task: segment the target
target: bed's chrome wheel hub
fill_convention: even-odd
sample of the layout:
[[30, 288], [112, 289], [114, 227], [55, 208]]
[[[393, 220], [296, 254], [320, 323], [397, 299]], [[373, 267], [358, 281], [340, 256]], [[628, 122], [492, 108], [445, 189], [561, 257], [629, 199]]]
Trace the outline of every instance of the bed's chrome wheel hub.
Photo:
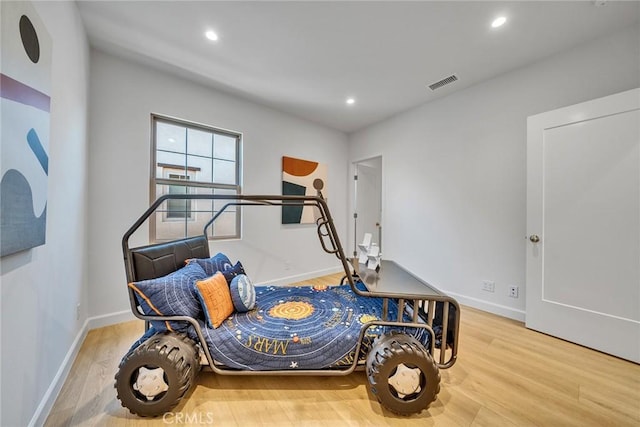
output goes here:
[[147, 400], [153, 400], [155, 397], [169, 389], [168, 385], [164, 379], [164, 370], [161, 368], [149, 369], [141, 366], [138, 371], [138, 376], [136, 381], [133, 385], [133, 389], [139, 392], [147, 398]]
[[421, 373], [419, 368], [410, 368], [403, 364], [399, 364], [396, 368], [396, 372], [388, 379], [388, 383], [396, 392], [400, 398], [419, 392], [421, 388], [420, 381], [420, 377]]

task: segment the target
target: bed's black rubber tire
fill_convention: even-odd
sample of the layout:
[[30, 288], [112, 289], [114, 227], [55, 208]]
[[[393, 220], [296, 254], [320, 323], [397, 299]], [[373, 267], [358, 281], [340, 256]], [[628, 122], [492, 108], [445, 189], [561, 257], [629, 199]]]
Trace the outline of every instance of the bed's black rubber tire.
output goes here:
[[[429, 353], [422, 344], [413, 337], [402, 333], [383, 334], [377, 339], [367, 357], [367, 376], [370, 383], [370, 389], [384, 407], [397, 414], [404, 415], [409, 415], [420, 412], [428, 407], [436, 398], [440, 390], [440, 375], [438, 367]], [[392, 389], [388, 381], [400, 363], [408, 367], [417, 367], [420, 371], [421, 390], [411, 395], [400, 398]]]
[[[117, 396], [123, 407], [127, 408], [132, 413], [144, 417], [152, 417], [161, 415], [169, 411], [176, 406], [192, 385], [200, 368], [199, 353], [194, 341], [185, 336], [169, 332], [162, 332], [153, 336], [123, 358], [115, 377], [115, 385]], [[133, 388], [140, 367], [154, 368], [161, 367], [165, 372], [164, 378], [169, 387], [167, 391], [150, 401]]]

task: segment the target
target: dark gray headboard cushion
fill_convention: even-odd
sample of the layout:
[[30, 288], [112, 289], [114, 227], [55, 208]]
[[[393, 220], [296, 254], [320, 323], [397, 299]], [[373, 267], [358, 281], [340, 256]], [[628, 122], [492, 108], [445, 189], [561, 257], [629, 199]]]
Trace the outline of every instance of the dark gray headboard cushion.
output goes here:
[[179, 240], [132, 249], [133, 277], [134, 282], [142, 280], [152, 279], [164, 276], [175, 271], [184, 266], [187, 259], [194, 258], [209, 258], [209, 248], [206, 236], [202, 236], [192, 237]]

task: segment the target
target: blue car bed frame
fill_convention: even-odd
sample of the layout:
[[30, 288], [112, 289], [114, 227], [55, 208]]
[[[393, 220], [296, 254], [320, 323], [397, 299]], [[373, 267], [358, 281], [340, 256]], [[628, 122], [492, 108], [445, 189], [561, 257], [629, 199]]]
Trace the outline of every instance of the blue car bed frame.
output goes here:
[[[159, 197], [123, 236], [122, 245], [131, 308], [134, 315], [146, 322], [146, 332], [123, 357], [115, 377], [117, 396], [123, 406], [139, 416], [158, 416], [170, 411], [188, 392], [202, 367], [219, 375], [326, 375], [339, 376], [365, 369], [372, 393], [385, 408], [397, 414], [407, 415], [422, 412], [435, 400], [440, 389], [440, 369], [450, 368], [457, 359], [460, 308], [455, 300], [407, 271], [394, 261], [382, 259], [379, 270], [371, 270], [346, 257], [326, 202], [319, 196], [239, 195], [167, 195]], [[208, 230], [220, 215], [230, 208], [257, 206], [292, 206], [314, 206], [318, 211], [317, 232], [323, 251], [337, 257], [344, 271], [342, 282], [333, 286], [253, 286], [239, 261], [235, 265], [222, 253], [210, 257]], [[130, 237], [169, 199], [188, 200], [216, 200], [225, 204], [206, 224], [202, 235], [133, 248], [129, 246]]]

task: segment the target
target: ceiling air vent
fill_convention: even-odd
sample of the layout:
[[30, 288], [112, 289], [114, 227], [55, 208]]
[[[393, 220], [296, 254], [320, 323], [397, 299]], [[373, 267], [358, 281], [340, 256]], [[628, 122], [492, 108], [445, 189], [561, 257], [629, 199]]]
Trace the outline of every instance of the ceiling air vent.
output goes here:
[[430, 85], [429, 84], [429, 88], [433, 91], [441, 87], [456, 81], [459, 79], [454, 75], [445, 78], [441, 80]]

